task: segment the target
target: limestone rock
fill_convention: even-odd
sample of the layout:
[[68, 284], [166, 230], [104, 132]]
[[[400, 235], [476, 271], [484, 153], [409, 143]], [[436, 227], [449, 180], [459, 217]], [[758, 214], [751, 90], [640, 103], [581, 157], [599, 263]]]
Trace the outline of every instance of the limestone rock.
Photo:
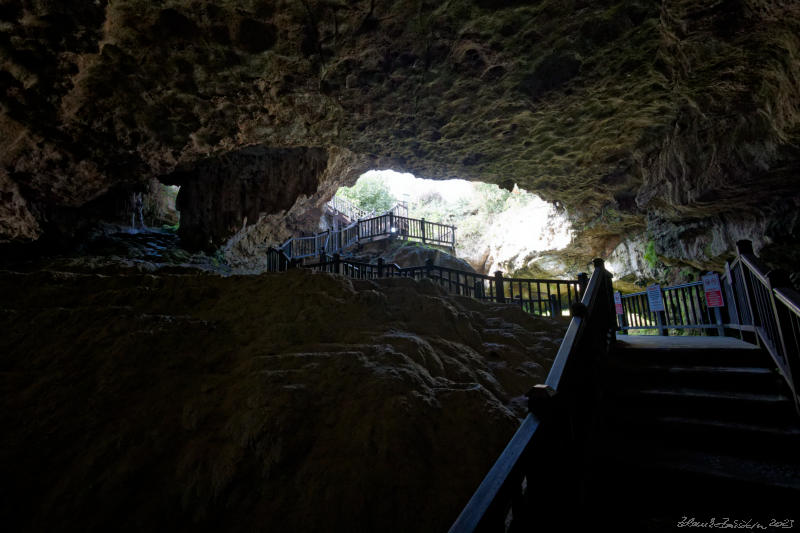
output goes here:
[[465, 260], [443, 250], [412, 241], [394, 240], [385, 240], [372, 243], [368, 243], [355, 250], [352, 255], [354, 260], [375, 263], [380, 256], [388, 264], [396, 264], [401, 267], [405, 268], [425, 265], [427, 260], [431, 260], [434, 265], [469, 272], [475, 272], [471, 265]]
[[[257, 145], [273, 149], [312, 147], [347, 150], [374, 167], [410, 171], [426, 177], [478, 179], [523, 188], [565, 205], [577, 218], [584, 244], [598, 252], [632, 228], [655, 232], [689, 218], [698, 221], [705, 234], [700, 240], [716, 240], [711, 219], [729, 221], [746, 212], [761, 221], [786, 214], [779, 200], [798, 196], [800, 6], [795, 2], [773, 0], [600, 2], [549, 0], [534, 3], [461, 0], [446, 2], [331, 2], [326, 0], [255, 2], [173, 0], [165, 4], [134, 0], [68, 3], [7, 0], [0, 10], [0, 164], [19, 191], [4, 210], [20, 220], [2, 225], [3, 239], [28, 239], [78, 223], [80, 216], [58, 218], [60, 209], [80, 209], [104, 194]], [[242, 187], [231, 164], [228, 197]], [[229, 227], [229, 214], [216, 212], [220, 226]], [[265, 218], [285, 212], [276, 206]]]
[[13, 531], [108, 530], [233, 531], [443, 531], [449, 526], [517, 427], [525, 391], [545, 376], [567, 324], [531, 317], [512, 305], [488, 305], [470, 299], [446, 297], [434, 283], [400, 279], [360, 282], [304, 271], [259, 276], [149, 275], [122, 270], [112, 276], [61, 270], [0, 274], [0, 363], [3, 373], [4, 408], [0, 412], [0, 459], [5, 483], [0, 485], [0, 517]]

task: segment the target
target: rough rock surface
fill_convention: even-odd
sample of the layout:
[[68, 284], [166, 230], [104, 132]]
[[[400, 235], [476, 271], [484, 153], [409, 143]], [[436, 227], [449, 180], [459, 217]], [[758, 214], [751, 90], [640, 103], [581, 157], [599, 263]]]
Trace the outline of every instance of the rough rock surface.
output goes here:
[[261, 213], [271, 210], [289, 210], [299, 196], [309, 196], [316, 192], [320, 176], [326, 170], [328, 155], [324, 149], [310, 148], [269, 149], [255, 145], [211, 159], [198, 162], [190, 171], [172, 173], [170, 183], [181, 186], [177, 201], [177, 208], [182, 214], [179, 232], [182, 242], [189, 247], [216, 249], [226, 242], [229, 237], [239, 229], [247, 226], [247, 221], [256, 222]]
[[[573, 275], [584, 270], [586, 265], [568, 264], [561, 254], [572, 242], [574, 232], [566, 213], [536, 197], [526, 202], [512, 205], [506, 210], [485, 221], [475, 236], [457, 243], [458, 254], [468, 261], [478, 271], [485, 274], [491, 274], [499, 270], [516, 277], [562, 278], [566, 275]], [[586, 256], [582, 258], [585, 264]]]
[[412, 241], [394, 240], [383, 240], [363, 245], [360, 249], [355, 249], [352, 255], [354, 260], [375, 263], [378, 257], [383, 258], [386, 263], [395, 264], [404, 268], [425, 265], [427, 260], [431, 260], [434, 265], [470, 272], [475, 272], [468, 262], [441, 249]]
[[446, 297], [434, 284], [403, 279], [355, 282], [325, 274], [296, 271], [285, 274], [224, 278], [208, 275], [145, 275], [118, 271], [115, 276], [57, 271], [0, 272], [0, 386], [4, 405], [0, 413], [0, 518], [6, 529], [16, 531], [443, 531], [448, 527], [516, 428], [524, 391], [545, 376], [566, 324], [530, 317], [514, 306], [486, 305], [470, 299]]
[[[158, 2], [129, 0], [70, 3], [9, 0], [0, 5], [0, 165], [4, 170], [1, 239], [30, 239], [57, 226], [49, 222], [61, 208], [78, 208], [118, 186], [135, 184], [250, 146], [344, 148], [376, 167], [412, 171], [426, 177], [463, 177], [522, 187], [566, 206], [594, 249], [613, 249], [624, 231], [647, 228], [658, 241], [660, 253], [693, 262], [699, 249], [729, 250], [725, 228], [745, 214], [751, 238], [780, 241], [785, 223], [759, 236], [764, 221], [798, 210], [800, 111], [800, 3], [788, 0], [686, 0], [491, 2], [485, 0], [332, 2], [325, 0]], [[269, 204], [265, 217], [284, 208]], [[242, 187], [232, 174], [232, 188]]]

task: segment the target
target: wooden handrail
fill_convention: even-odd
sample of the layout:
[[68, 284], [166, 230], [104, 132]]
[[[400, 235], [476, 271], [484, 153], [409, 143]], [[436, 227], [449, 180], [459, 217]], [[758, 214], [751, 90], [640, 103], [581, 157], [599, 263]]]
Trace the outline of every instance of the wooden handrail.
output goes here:
[[[557, 391], [561, 382], [562, 375], [580, 337], [586, 320], [581, 316], [575, 316], [571, 321], [557, 353], [547, 377], [545, 381], [545, 385], [551, 387]], [[592, 309], [598, 305], [597, 300], [598, 296], [601, 292], [600, 284], [604, 283], [605, 279], [608, 275], [604, 268], [596, 269], [590, 280], [581, 303], [588, 309]]]
[[[602, 260], [595, 260], [595, 270], [583, 295], [581, 311], [573, 317], [545, 382], [529, 392], [529, 413], [509, 443], [451, 527], [449, 533], [471, 533], [477, 531], [503, 531], [521, 529], [533, 514], [546, 523], [545, 515], [556, 513], [553, 509], [571, 500], [563, 491], [571, 481], [569, 472], [572, 468], [568, 462], [581, 459], [566, 456], [569, 445], [565, 446], [561, 439], [580, 431], [579, 421], [571, 415], [570, 404], [591, 408], [591, 390], [586, 385], [591, 375], [594, 359], [610, 349], [613, 339], [613, 304], [610, 274], [605, 269]], [[540, 508], [532, 508], [527, 504], [537, 499], [528, 497], [532, 492], [541, 495]], [[512, 509], [511, 524], [507, 529], [509, 513]]]
[[[504, 492], [508, 492], [508, 488], [519, 476], [520, 466], [531, 445], [541, 424], [541, 420], [533, 413], [529, 413], [523, 420], [520, 426], [489, 472], [479, 486], [450, 529], [450, 533], [468, 533], [480, 530], [488, 522], [498, 504], [498, 496]], [[495, 511], [498, 514], [503, 511]]]
[[757, 277], [762, 283], [767, 284], [768, 282], [767, 275], [768, 277], [769, 271], [765, 265], [761, 264], [757, 257], [752, 254], [746, 254], [739, 257], [740, 261], [749, 269], [751, 273]]
[[775, 288], [775, 297], [784, 305], [796, 316], [800, 317], [800, 293], [792, 288], [785, 287]]

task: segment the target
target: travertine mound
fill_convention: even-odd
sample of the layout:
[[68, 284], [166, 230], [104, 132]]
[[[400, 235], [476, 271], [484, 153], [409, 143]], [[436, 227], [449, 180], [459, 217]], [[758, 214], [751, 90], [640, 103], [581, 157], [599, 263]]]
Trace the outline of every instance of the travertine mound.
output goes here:
[[517, 308], [448, 297], [432, 284], [402, 279], [362, 282], [303, 271], [260, 276], [222, 278], [210, 275], [114, 275], [37, 271], [25, 274], [4, 272], [0, 276], [0, 365], [3, 405], [0, 415], [0, 520], [9, 531], [443, 531], [448, 527], [516, 428], [522, 411], [521, 394], [544, 377], [566, 325], [527, 316]]
[[463, 259], [455, 256], [449, 248], [431, 246], [415, 241], [405, 241], [401, 239], [388, 239], [365, 244], [350, 251], [346, 254], [356, 261], [361, 261], [376, 264], [378, 256], [389, 264], [395, 264], [402, 268], [422, 266], [429, 260], [435, 265], [468, 272], [475, 272], [471, 265]]

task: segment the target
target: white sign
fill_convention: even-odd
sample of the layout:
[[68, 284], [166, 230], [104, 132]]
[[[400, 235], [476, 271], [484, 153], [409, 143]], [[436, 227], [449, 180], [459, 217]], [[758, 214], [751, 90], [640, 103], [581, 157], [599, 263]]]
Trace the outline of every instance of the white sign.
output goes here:
[[721, 288], [719, 276], [713, 272], [702, 277], [703, 286], [706, 300], [708, 308], [724, 307], [724, 303]]
[[651, 312], [665, 311], [665, 308], [662, 295], [661, 288], [659, 284], [655, 284], [647, 287], [647, 292], [649, 307]]
[[624, 314], [624, 311], [621, 298], [621, 294], [619, 291], [615, 291], [614, 294], [614, 300], [616, 312], [616, 314], [620, 315]]

